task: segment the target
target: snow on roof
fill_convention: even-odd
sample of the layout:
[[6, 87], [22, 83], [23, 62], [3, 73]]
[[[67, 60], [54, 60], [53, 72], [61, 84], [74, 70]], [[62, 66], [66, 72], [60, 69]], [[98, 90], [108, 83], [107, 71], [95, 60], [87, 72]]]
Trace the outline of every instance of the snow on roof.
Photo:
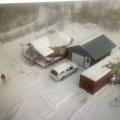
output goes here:
[[119, 58], [120, 60], [120, 51], [116, 53], [115, 53], [112, 55], [107, 57], [98, 63], [89, 68], [80, 74], [83, 75], [92, 80], [95, 81], [99, 80], [101, 78], [111, 71], [110, 69], [105, 66], [110, 62], [112, 62], [115, 58]]
[[102, 33], [98, 33], [100, 34], [95, 35], [89, 39], [87, 40], [86, 40], [80, 44], [81, 46], [87, 43], [92, 40], [93, 40], [98, 37], [104, 34]]
[[66, 63], [63, 63], [55, 67], [54, 69], [57, 73], [61, 73], [62, 72], [66, 69], [70, 67], [70, 64], [69, 64], [65, 62]]
[[54, 30], [50, 30], [52, 31], [49, 31], [47, 35], [40, 38], [31, 42], [30, 44], [34, 47], [34, 50], [35, 48], [37, 52], [41, 54], [41, 55], [45, 57], [55, 52], [54, 51], [54, 50], [49, 47], [61, 47], [69, 44], [71, 40], [68, 36], [63, 33], [59, 31]]
[[56, 31], [57, 33], [61, 38], [64, 44], [65, 45], [69, 44], [71, 42], [71, 38], [69, 36], [62, 32], [58, 31]]
[[62, 32], [56, 30], [52, 30], [52, 32], [51, 30], [47, 36], [50, 41], [51, 44], [49, 45], [52, 47], [60, 47], [68, 45], [71, 41], [70, 37], [65, 34]]
[[47, 36], [42, 36], [44, 37], [40, 37], [40, 38], [33, 41], [31, 43], [35, 44], [39, 44], [42, 43], [42, 46], [50, 46], [50, 44], [49, 40]]
[[45, 57], [55, 52], [49, 47], [50, 45], [48, 38], [45, 36], [41, 38], [33, 41], [30, 43], [34, 48], [35, 50], [36, 48], [36, 51], [40, 54]]
[[110, 69], [106, 67], [105, 66], [108, 61], [109, 58], [107, 58], [102, 61], [89, 68], [82, 73], [80, 74], [83, 75], [92, 80], [95, 81], [99, 80], [101, 78], [105, 75], [110, 72]]

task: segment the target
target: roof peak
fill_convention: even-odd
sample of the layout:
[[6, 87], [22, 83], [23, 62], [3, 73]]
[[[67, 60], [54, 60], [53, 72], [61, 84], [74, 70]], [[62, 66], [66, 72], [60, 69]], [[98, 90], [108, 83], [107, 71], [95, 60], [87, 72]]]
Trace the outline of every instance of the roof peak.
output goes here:
[[80, 44], [80, 46], [87, 44], [86, 43], [91, 41], [92, 40], [93, 40], [98, 37], [102, 35], [104, 35], [104, 33], [100, 33], [96, 35], [95, 35], [89, 39]]

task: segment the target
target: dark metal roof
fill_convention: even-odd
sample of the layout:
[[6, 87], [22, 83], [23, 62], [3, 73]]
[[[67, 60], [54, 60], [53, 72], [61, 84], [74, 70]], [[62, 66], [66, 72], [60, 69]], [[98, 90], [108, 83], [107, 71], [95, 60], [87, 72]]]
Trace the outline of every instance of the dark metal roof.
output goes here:
[[85, 56], [92, 57], [79, 45], [75, 46], [69, 47], [69, 51], [70, 51], [74, 52], [83, 56]]
[[88, 42], [81, 46], [93, 59], [98, 60], [96, 59], [100, 58], [110, 52], [116, 45], [104, 35], [103, 34], [101, 35], [96, 38], [95, 38], [92, 40]]

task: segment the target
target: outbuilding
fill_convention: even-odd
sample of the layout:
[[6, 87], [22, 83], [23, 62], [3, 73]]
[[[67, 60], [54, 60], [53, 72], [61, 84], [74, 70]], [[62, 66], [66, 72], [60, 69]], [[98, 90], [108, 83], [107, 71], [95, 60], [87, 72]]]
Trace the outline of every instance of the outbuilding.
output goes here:
[[120, 51], [118, 51], [112, 55], [107, 57], [101, 61], [94, 65], [89, 68], [81, 73], [80, 76], [80, 85], [79, 83], [80, 88], [82, 88], [88, 92], [92, 94], [93, 94], [99, 90], [103, 87], [109, 82], [110, 82], [112, 77], [111, 70], [109, 67], [106, 66], [111, 62], [115, 61], [119, 58], [120, 60]]
[[87, 41], [84, 42], [84, 43], [76, 45], [74, 45], [68, 48], [68, 59], [80, 66], [85, 67], [83, 68], [87, 68], [103, 59], [111, 53], [111, 51], [115, 46], [115, 44], [108, 38], [103, 34], [100, 34], [96, 36]]
[[53, 30], [49, 30], [47, 34], [43, 36], [38, 39], [32, 41], [26, 45], [26, 49], [22, 49], [22, 53], [24, 57], [25, 57], [28, 62], [29, 63], [33, 65], [33, 64], [37, 64], [43, 67], [45, 67], [65, 57], [66, 57], [66, 53], [67, 49], [66, 47], [71, 43], [71, 39], [63, 33], [59, 31]]
[[80, 78], [80, 84], [79, 84], [81, 88], [82, 88], [88, 92], [92, 94], [94, 94], [96, 92], [109, 82], [111, 77], [110, 72], [111, 70], [103, 65], [107, 64], [106, 63], [106, 60], [104, 60], [94, 65], [83, 72], [81, 73]]

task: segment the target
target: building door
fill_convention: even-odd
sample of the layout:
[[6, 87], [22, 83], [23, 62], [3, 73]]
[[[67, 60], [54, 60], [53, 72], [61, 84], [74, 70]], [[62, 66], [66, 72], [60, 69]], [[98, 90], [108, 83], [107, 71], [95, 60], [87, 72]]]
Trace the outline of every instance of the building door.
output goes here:
[[72, 55], [72, 61], [78, 65], [81, 66], [83, 66], [84, 61], [84, 57], [80, 55], [73, 52]]
[[87, 57], [85, 57], [84, 66], [86, 68], [90, 67], [90, 65], [91, 59]]

